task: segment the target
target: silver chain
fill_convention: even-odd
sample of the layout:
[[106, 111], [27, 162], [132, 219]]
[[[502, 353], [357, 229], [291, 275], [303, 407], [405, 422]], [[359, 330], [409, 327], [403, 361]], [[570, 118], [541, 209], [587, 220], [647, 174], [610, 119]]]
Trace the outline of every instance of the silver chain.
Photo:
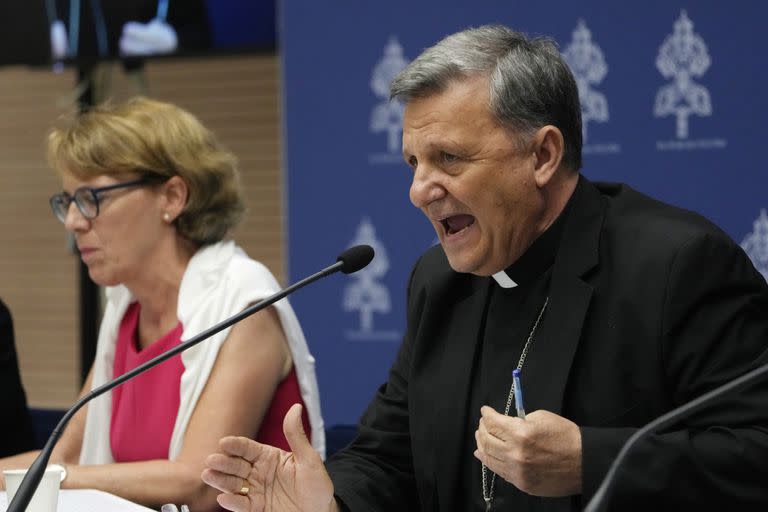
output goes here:
[[[540, 321], [548, 305], [549, 297], [546, 297], [545, 301], [533, 326], [526, 341], [517, 365], [517, 370], [521, 370], [524, 364], [534, 336]], [[482, 482], [483, 498], [486, 504], [486, 512], [490, 511], [494, 495], [496, 473], [492, 473], [490, 488], [489, 490], [487, 483], [487, 467], [482, 463]], [[505, 406], [504, 415], [508, 417], [514, 396], [514, 379], [510, 386], [509, 392]]]

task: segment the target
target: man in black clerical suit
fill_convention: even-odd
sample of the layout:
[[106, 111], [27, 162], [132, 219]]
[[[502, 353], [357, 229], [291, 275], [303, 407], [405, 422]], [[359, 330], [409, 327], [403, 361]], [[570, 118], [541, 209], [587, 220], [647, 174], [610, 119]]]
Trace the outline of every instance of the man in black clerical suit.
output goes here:
[[4, 303], [0, 299], [0, 409], [3, 418], [0, 422], [0, 457], [5, 457], [33, 449], [35, 441], [33, 428], [27, 407], [25, 394], [21, 383], [15, 347], [13, 326], [10, 312]]
[[210, 49], [212, 37], [206, 2], [202, 0], [92, 0], [87, 2], [82, 0], [57, 0], [47, 3], [51, 33], [50, 38], [54, 60], [68, 58], [84, 62], [121, 57], [140, 57], [182, 52], [192, 52]]
[[[231, 511], [336, 510], [364, 511], [579, 510], [589, 501], [625, 441], [642, 425], [768, 361], [768, 285], [739, 247], [725, 233], [700, 216], [661, 203], [620, 184], [593, 184], [581, 175], [581, 121], [577, 85], [555, 46], [547, 39], [530, 39], [500, 26], [485, 26], [451, 35], [416, 58], [392, 83], [391, 96], [404, 101], [403, 154], [413, 173], [409, 199], [430, 219], [441, 241], [418, 260], [408, 284], [408, 330], [388, 378], [361, 419], [357, 438], [323, 465], [301, 431], [299, 405], [290, 410], [284, 423], [292, 454], [242, 438], [223, 438], [220, 453], [211, 455], [202, 479], [223, 491], [218, 501]], [[768, 503], [768, 385], [763, 381], [720, 400], [669, 429], [640, 441], [619, 471], [609, 510], [691, 510], [720, 505], [732, 510], [766, 510]], [[511, 387], [513, 369], [521, 369], [527, 416], [517, 408]]]

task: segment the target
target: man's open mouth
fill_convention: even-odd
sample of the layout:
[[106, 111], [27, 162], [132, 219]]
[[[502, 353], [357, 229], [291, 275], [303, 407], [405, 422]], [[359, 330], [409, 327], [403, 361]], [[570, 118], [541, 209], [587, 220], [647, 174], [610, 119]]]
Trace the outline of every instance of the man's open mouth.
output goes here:
[[451, 235], [455, 234], [470, 226], [475, 223], [475, 219], [472, 215], [464, 214], [460, 214], [456, 215], [450, 216], [440, 220], [445, 230], [446, 234]]

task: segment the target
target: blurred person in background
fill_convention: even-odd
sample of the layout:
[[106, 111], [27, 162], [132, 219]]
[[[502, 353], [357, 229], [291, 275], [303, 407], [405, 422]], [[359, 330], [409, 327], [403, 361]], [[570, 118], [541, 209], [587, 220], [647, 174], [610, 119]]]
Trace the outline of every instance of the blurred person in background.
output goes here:
[[[83, 388], [82, 394], [126, 372], [280, 289], [268, 268], [250, 258], [232, 241], [224, 239], [244, 213], [235, 159], [193, 115], [173, 105], [139, 97], [123, 104], [93, 108], [53, 129], [48, 138], [48, 160], [61, 177], [63, 189], [49, 200], [54, 214], [72, 234], [92, 280], [106, 289], [107, 303], [100, 329], [96, 357]], [[62, 488], [96, 488], [154, 508], [165, 503], [187, 503], [194, 511], [217, 510], [216, 492], [199, 480], [206, 456], [217, 448], [218, 439], [225, 435], [244, 435], [289, 450], [282, 429], [282, 419], [291, 404], [302, 403], [307, 413], [301, 418], [317, 450], [324, 452], [324, 437], [314, 365], [297, 318], [286, 299], [255, 314], [92, 401], [74, 416], [55, 448], [50, 462], [66, 466]], [[27, 467], [37, 454], [32, 452], [0, 460], [0, 469]]]
[[196, 51], [208, 49], [211, 44], [210, 22], [205, 0], [172, 1], [168, 0], [93, 0], [89, 2], [78, 0], [46, 0], [46, 8], [50, 30], [51, 55], [54, 60], [67, 58], [85, 61], [118, 57], [146, 56], [172, 53], [178, 51]]
[[0, 406], [4, 419], [0, 424], [0, 457], [4, 457], [32, 449], [35, 445], [34, 431], [27, 406], [26, 396], [21, 382], [15, 345], [13, 324], [11, 314], [4, 302], [0, 299], [0, 391]]

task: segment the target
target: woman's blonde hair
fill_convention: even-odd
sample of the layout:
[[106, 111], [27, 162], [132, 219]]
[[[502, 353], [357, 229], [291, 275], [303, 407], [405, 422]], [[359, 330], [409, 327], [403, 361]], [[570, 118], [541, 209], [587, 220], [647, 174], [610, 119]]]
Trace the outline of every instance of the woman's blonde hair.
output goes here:
[[221, 240], [241, 219], [245, 209], [240, 189], [236, 157], [219, 144], [214, 135], [192, 114], [174, 105], [142, 97], [137, 97], [121, 104], [108, 104], [92, 108], [82, 114], [68, 118], [51, 130], [47, 138], [48, 159], [51, 166], [60, 174], [69, 173], [80, 179], [86, 179], [101, 175], [137, 175], [161, 182], [179, 175], [188, 186], [189, 196], [185, 208], [176, 220], [177, 229], [182, 236], [199, 245], [210, 244]]

